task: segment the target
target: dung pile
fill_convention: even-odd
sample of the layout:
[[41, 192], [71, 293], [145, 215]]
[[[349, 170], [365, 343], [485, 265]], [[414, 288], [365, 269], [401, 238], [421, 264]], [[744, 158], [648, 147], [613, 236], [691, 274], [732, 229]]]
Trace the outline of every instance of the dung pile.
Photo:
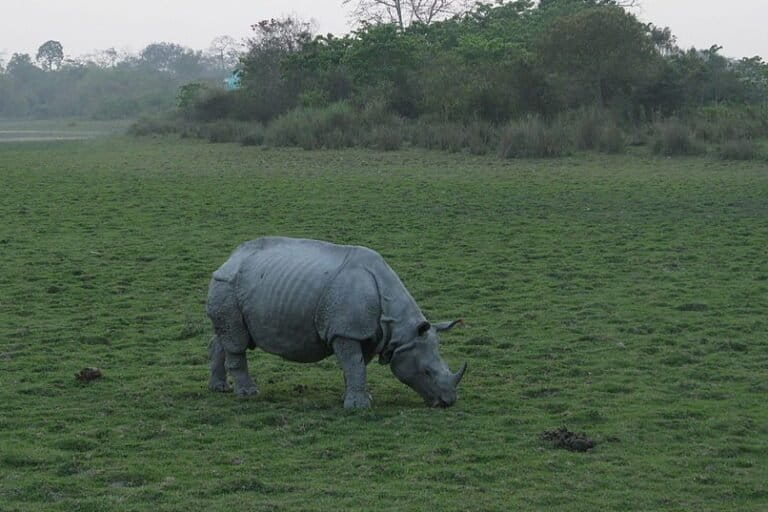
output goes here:
[[76, 379], [82, 382], [89, 382], [97, 379], [102, 377], [101, 369], [92, 367], [83, 368], [80, 372], [75, 374]]
[[584, 433], [571, 432], [564, 426], [557, 429], [545, 431], [540, 436], [542, 440], [549, 441], [556, 448], [564, 448], [573, 451], [585, 452], [591, 449], [595, 446], [595, 442]]

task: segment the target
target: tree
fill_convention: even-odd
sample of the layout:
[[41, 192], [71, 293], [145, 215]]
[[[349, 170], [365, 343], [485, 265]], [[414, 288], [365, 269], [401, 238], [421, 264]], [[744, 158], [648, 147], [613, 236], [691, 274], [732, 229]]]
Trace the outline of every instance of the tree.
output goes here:
[[563, 91], [565, 103], [571, 106], [590, 104], [605, 106], [614, 98], [629, 96], [633, 90], [650, 72], [660, 59], [645, 25], [639, 22], [634, 16], [617, 5], [589, 7], [568, 15], [557, 17], [541, 35], [538, 44], [537, 52], [544, 70], [552, 74], [557, 89]]
[[94, 62], [101, 67], [106, 68], [113, 67], [121, 60], [121, 56], [117, 50], [113, 47], [111, 47], [98, 53], [94, 57]]
[[449, 17], [467, 11], [475, 1], [472, 0], [343, 0], [343, 5], [354, 4], [351, 14], [352, 19], [359, 23], [393, 23], [403, 29], [412, 23], [417, 22], [428, 25], [435, 21]]
[[63, 48], [60, 42], [52, 40], [49, 40], [40, 46], [36, 55], [36, 60], [46, 72], [59, 68], [64, 58]]
[[34, 65], [29, 54], [24, 54], [14, 53], [9, 62], [6, 69], [7, 74], [22, 82], [27, 81], [34, 77], [35, 73], [40, 73], [40, 69]]
[[286, 79], [283, 72], [284, 62], [288, 56], [300, 51], [312, 41], [312, 24], [292, 17], [286, 17], [277, 19], [262, 20], [251, 27], [255, 35], [247, 40], [247, 53], [241, 58], [241, 73], [242, 95], [249, 96], [250, 106], [249, 116], [262, 121], [266, 121], [284, 112], [296, 104], [299, 93], [300, 84]]
[[140, 62], [144, 65], [158, 71], [165, 72], [180, 78], [187, 78], [195, 76], [201, 73], [202, 67], [202, 56], [201, 52], [186, 48], [177, 44], [164, 42], [150, 44], [142, 50], [140, 57]]
[[231, 71], [238, 64], [241, 52], [242, 44], [229, 35], [222, 35], [213, 39], [208, 50], [208, 55], [215, 64], [216, 68], [222, 71]]
[[669, 27], [660, 28], [649, 23], [647, 26], [650, 33], [651, 40], [659, 53], [664, 57], [668, 57], [679, 51], [679, 49], [676, 44], [676, 36], [673, 35]]

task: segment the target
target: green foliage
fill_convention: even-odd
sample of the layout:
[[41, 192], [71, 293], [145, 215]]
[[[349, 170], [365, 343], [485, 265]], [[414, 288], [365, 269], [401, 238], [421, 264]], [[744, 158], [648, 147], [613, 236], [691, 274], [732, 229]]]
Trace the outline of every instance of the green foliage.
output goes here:
[[[348, 100], [359, 107], [371, 101], [382, 102], [390, 112], [405, 118], [464, 124], [479, 120], [500, 124], [536, 113], [549, 119], [577, 107], [609, 107], [622, 114], [617, 122], [634, 122], [661, 113], [664, 117], [722, 101], [762, 103], [768, 93], [768, 66], [758, 58], [733, 63], [718, 54], [719, 48], [682, 51], [675, 46], [671, 31], [643, 23], [614, 1], [554, 0], [537, 4], [525, 1], [478, 5], [463, 16], [427, 25], [417, 23], [403, 29], [393, 24], [369, 24], [344, 37], [321, 36], [309, 41], [305, 30], [284, 39], [295, 42], [289, 49], [282, 48], [278, 63], [268, 61], [253, 67], [253, 76], [264, 77], [264, 82], [277, 84], [274, 91], [266, 90], [264, 84], [246, 85], [284, 113], [295, 105], [322, 107], [339, 100]], [[612, 147], [618, 147], [619, 138], [614, 136]]]
[[361, 145], [370, 148], [381, 151], [392, 151], [400, 149], [405, 141], [405, 137], [402, 124], [397, 123], [373, 126], [367, 134], [362, 135], [362, 140]]
[[759, 158], [762, 156], [758, 145], [755, 141], [748, 139], [736, 139], [732, 140], [727, 140], [722, 143], [718, 149], [718, 157], [724, 160], [751, 160]]
[[252, 26], [255, 36], [248, 40], [248, 50], [241, 60], [240, 71], [242, 90], [235, 93], [242, 98], [247, 106], [243, 117], [265, 122], [276, 117], [297, 105], [300, 91], [298, 82], [285, 77], [283, 70], [284, 63], [289, 56], [297, 52], [311, 40], [311, 24], [289, 17], [285, 18], [264, 20]]
[[551, 78], [567, 106], [593, 105], [602, 106], [630, 97], [637, 86], [649, 75], [660, 59], [647, 32], [647, 28], [631, 14], [619, 7], [607, 6], [584, 9], [571, 14], [558, 17], [542, 31], [537, 42], [537, 53], [544, 66], [553, 75]]
[[[2, 231], [0, 235], [0, 508], [10, 511], [349, 510], [388, 511], [539, 510], [543, 511], [710, 510], [760, 511], [765, 509], [768, 449], [766, 311], [768, 307], [768, 177], [764, 162], [724, 162], [701, 157], [674, 159], [579, 154], [556, 161], [507, 160], [408, 149], [396, 152], [263, 150], [169, 138], [118, 138], [77, 142], [3, 144], [0, 157]], [[261, 235], [278, 233], [367, 245], [382, 252], [430, 319], [464, 318], [466, 325], [443, 335], [441, 351], [450, 366], [470, 360], [454, 408], [427, 410], [416, 394], [376, 363], [368, 367], [373, 410], [349, 413], [341, 409], [342, 375], [333, 359], [301, 366], [258, 351], [248, 354], [262, 394], [247, 400], [207, 391], [206, 347], [211, 334], [202, 307], [210, 274], [237, 244]], [[538, 439], [541, 432], [563, 425], [597, 439], [596, 449], [584, 454], [555, 450]], [[105, 377], [89, 384], [78, 383], [72, 375], [87, 365], [101, 368]]]
[[135, 122], [128, 128], [127, 133], [134, 136], [165, 135], [165, 134], [178, 133], [179, 129], [178, 121], [164, 117], [160, 118], [156, 117], [142, 117]]
[[594, 107], [585, 107], [572, 112], [560, 118], [558, 122], [571, 126], [573, 131], [573, 138], [577, 149], [586, 150], [596, 150], [607, 153], [616, 154], [624, 152], [626, 141], [623, 130], [619, 127], [612, 114], [607, 110]]
[[668, 120], [655, 123], [653, 127], [654, 134], [652, 144], [652, 149], [654, 153], [666, 156], [685, 155], [694, 155], [706, 152], [706, 148], [696, 140], [693, 132], [690, 127], [679, 120], [675, 119]]
[[205, 129], [202, 136], [210, 142], [215, 143], [221, 143], [240, 142], [246, 138], [250, 138], [257, 134], [252, 133], [252, 127], [254, 123], [237, 122], [232, 120], [221, 119], [203, 125]]
[[627, 138], [623, 130], [616, 123], [609, 123], [600, 131], [600, 135], [598, 141], [597, 149], [601, 152], [609, 154], [623, 154], [626, 150]]
[[190, 102], [182, 112], [188, 118], [204, 122], [209, 122], [228, 118], [241, 119], [241, 108], [243, 104], [241, 94], [228, 92], [223, 90], [206, 88], [190, 92], [196, 96], [190, 99]]
[[197, 103], [201, 101], [202, 97], [209, 92], [209, 86], [202, 82], [191, 82], [180, 87], [177, 97], [177, 105], [180, 110], [184, 111], [189, 109]]
[[556, 157], [568, 154], [571, 149], [571, 142], [567, 134], [567, 130], [564, 126], [557, 124], [549, 124], [536, 115], [521, 120], [510, 122], [504, 129], [501, 134], [499, 149], [500, 156], [504, 158], [527, 158]]
[[305, 149], [334, 148], [348, 147], [354, 145], [356, 130], [356, 117], [350, 104], [339, 102], [324, 108], [295, 109], [274, 120], [267, 128], [265, 136], [265, 142], [270, 145], [279, 146], [298, 146]]
[[697, 138], [709, 142], [719, 142], [736, 139], [753, 139], [768, 136], [768, 117], [765, 110], [758, 107], [739, 107], [720, 105], [714, 105], [697, 109], [687, 115], [693, 125]]

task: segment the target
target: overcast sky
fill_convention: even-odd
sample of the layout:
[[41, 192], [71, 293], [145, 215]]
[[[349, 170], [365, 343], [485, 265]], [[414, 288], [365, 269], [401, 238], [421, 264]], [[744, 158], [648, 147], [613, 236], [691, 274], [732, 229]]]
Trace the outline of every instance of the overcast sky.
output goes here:
[[[26, 52], [34, 55], [41, 44], [51, 38], [61, 42], [67, 56], [76, 56], [111, 47], [136, 52], [151, 42], [168, 41], [199, 49], [206, 49], [214, 37], [227, 34], [241, 39], [250, 35], [250, 25], [262, 19], [289, 14], [305, 19], [314, 19], [319, 32], [340, 34], [349, 30], [346, 12], [340, 0], [219, 0], [215, 1], [179, 0], [0, 0], [0, 58], [7, 62], [13, 52]], [[640, 18], [660, 26], [669, 26], [682, 47], [709, 48], [713, 43], [723, 46], [722, 54], [732, 57], [761, 56], [768, 61], [768, 0], [640, 0], [641, 8], [636, 10]]]

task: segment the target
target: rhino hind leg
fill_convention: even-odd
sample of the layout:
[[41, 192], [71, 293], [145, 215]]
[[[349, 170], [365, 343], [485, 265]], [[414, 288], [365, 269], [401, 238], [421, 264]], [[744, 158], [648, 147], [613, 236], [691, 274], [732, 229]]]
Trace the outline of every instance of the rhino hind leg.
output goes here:
[[233, 294], [229, 283], [216, 281], [209, 291], [207, 310], [208, 315], [212, 322], [215, 334], [209, 349], [211, 377], [209, 387], [217, 391], [227, 391], [226, 375], [227, 371], [233, 379], [235, 394], [239, 396], [253, 395], [258, 392], [257, 388], [249, 373], [245, 351], [253, 344], [239, 309], [235, 303]]
[[211, 340], [209, 347], [210, 374], [209, 389], [218, 392], [229, 392], [233, 388], [228, 384], [225, 363], [225, 352], [217, 336], [214, 336]]
[[234, 390], [236, 395], [241, 396], [248, 396], [257, 394], [258, 390], [248, 371], [246, 353], [238, 353], [226, 352], [225, 357], [225, 366], [234, 380]]

